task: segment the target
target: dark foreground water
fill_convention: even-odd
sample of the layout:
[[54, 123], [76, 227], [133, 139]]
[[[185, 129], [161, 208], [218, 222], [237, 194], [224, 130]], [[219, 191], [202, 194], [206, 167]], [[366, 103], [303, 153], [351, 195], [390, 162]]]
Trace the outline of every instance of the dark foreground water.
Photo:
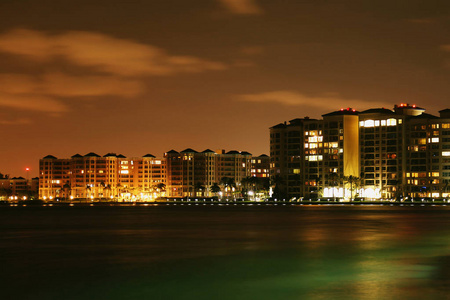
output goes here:
[[450, 299], [450, 207], [332, 206], [172, 206], [144, 207], [0, 207], [0, 299]]

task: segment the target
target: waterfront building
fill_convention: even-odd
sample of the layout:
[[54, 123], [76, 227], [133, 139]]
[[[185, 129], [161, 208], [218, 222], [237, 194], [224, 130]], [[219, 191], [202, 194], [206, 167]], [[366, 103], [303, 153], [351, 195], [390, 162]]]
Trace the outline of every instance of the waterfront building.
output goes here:
[[299, 197], [304, 194], [305, 189], [304, 180], [304, 176], [305, 172], [300, 172], [305, 169], [304, 148], [304, 123], [310, 121], [316, 121], [306, 117], [303, 119], [296, 119], [289, 121], [289, 125], [285, 122], [274, 126], [270, 128], [270, 177], [277, 193], [282, 197]]
[[39, 197], [44, 200], [61, 199], [87, 199], [85, 200], [119, 198], [123, 200], [131, 200], [138, 197], [144, 199], [153, 199], [162, 192], [158, 190], [157, 185], [161, 183], [165, 185], [165, 165], [164, 160], [156, 158], [150, 154], [137, 158], [127, 158], [122, 155], [117, 155], [113, 153], [109, 153], [103, 156], [91, 152], [83, 156], [79, 154], [74, 155], [69, 159], [59, 159], [51, 155], [49, 155], [40, 160], [39, 165], [40, 174], [39, 179]]
[[208, 149], [202, 152], [198, 152], [189, 148], [179, 152], [172, 150], [164, 154], [167, 162], [167, 191], [169, 197], [207, 197], [211, 196], [210, 189], [213, 183], [217, 182], [216, 154], [213, 151]]
[[0, 201], [23, 200], [29, 200], [38, 197], [38, 186], [39, 180], [37, 177], [30, 180], [22, 177], [17, 177], [1, 176], [0, 181]]
[[[173, 150], [169, 151], [161, 158], [157, 158], [151, 154], [147, 154], [142, 157], [134, 157], [128, 158], [121, 154], [109, 153], [103, 156], [92, 152], [85, 155], [76, 154], [67, 159], [59, 159], [51, 155], [42, 158], [39, 163], [39, 198], [46, 200], [56, 199], [63, 200], [82, 199], [90, 202], [96, 199], [116, 199], [120, 201], [151, 201], [159, 197], [209, 197], [216, 196], [211, 191], [211, 187], [215, 184], [221, 184], [224, 191], [229, 192], [229, 195], [239, 196], [241, 182], [246, 178], [251, 176], [252, 162], [252, 155], [247, 152], [231, 151], [227, 152], [223, 150], [215, 152], [208, 149], [201, 153], [189, 148], [179, 152]], [[256, 160], [261, 166], [268, 156]], [[268, 166], [261, 172], [261, 176], [268, 172]]]
[[[270, 128], [270, 141], [271, 153], [270, 176], [279, 176], [281, 195], [290, 198], [316, 198], [320, 197], [353, 199], [357, 197], [371, 199], [409, 197], [449, 197], [448, 183], [450, 179], [450, 116], [449, 109], [442, 110], [439, 117], [425, 113], [425, 109], [406, 104], [395, 105], [393, 110], [382, 108], [369, 109], [361, 112], [348, 108], [322, 115], [323, 119], [319, 120], [306, 118], [293, 120], [288, 123], [281, 123]], [[302, 137], [300, 144], [297, 137]]]
[[251, 175], [251, 154], [247, 152], [232, 151], [226, 152], [222, 149], [215, 152], [209, 149], [199, 152], [189, 148], [179, 152], [172, 150], [164, 154], [167, 164], [167, 189], [169, 197], [212, 197], [211, 186], [215, 184], [227, 185], [223, 182], [224, 178], [229, 182], [233, 182], [236, 187], [228, 187], [223, 186], [224, 189], [230, 188], [235, 190], [239, 186], [243, 179]]
[[270, 157], [267, 155], [263, 154], [261, 155], [256, 157], [252, 157], [251, 164], [252, 165], [251, 174], [252, 177], [263, 178], [269, 178], [270, 174]]

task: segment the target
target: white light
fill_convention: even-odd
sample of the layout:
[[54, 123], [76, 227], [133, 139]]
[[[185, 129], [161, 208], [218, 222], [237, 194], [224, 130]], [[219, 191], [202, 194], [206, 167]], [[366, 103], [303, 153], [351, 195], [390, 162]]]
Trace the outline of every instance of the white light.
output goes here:
[[374, 127], [374, 120], [367, 120], [365, 121], [364, 122], [364, 127]]

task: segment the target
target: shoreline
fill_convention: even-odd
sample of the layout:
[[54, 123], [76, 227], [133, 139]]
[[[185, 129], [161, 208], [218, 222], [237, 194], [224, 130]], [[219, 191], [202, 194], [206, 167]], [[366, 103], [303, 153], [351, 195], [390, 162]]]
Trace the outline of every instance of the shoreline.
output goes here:
[[450, 203], [441, 201], [437, 202], [406, 201], [402, 202], [380, 201], [363, 201], [343, 202], [321, 201], [301, 201], [297, 202], [283, 201], [262, 201], [258, 202], [252, 201], [194, 201], [196, 200], [189, 201], [185, 200], [181, 201], [166, 201], [144, 202], [111, 202], [107, 201], [81, 202], [76, 201], [68, 202], [59, 202], [55, 201], [51, 202], [45, 202], [41, 200], [27, 200], [29, 201], [6, 202], [0, 202], [0, 207], [25, 207], [29, 206], [34, 207], [42, 206], [69, 207], [134, 207], [161, 206], [237, 206], [235, 205], [244, 206], [310, 206], [314, 205], [319, 206], [399, 206], [416, 206], [420, 207], [429, 206], [450, 206]]

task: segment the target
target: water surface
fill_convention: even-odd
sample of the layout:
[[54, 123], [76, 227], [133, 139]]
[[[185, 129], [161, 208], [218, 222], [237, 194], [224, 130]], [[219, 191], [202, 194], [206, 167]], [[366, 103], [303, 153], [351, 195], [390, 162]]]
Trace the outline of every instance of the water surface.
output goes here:
[[447, 299], [450, 292], [450, 206], [317, 206], [177, 205], [137, 207], [0, 207], [0, 275], [1, 299]]

